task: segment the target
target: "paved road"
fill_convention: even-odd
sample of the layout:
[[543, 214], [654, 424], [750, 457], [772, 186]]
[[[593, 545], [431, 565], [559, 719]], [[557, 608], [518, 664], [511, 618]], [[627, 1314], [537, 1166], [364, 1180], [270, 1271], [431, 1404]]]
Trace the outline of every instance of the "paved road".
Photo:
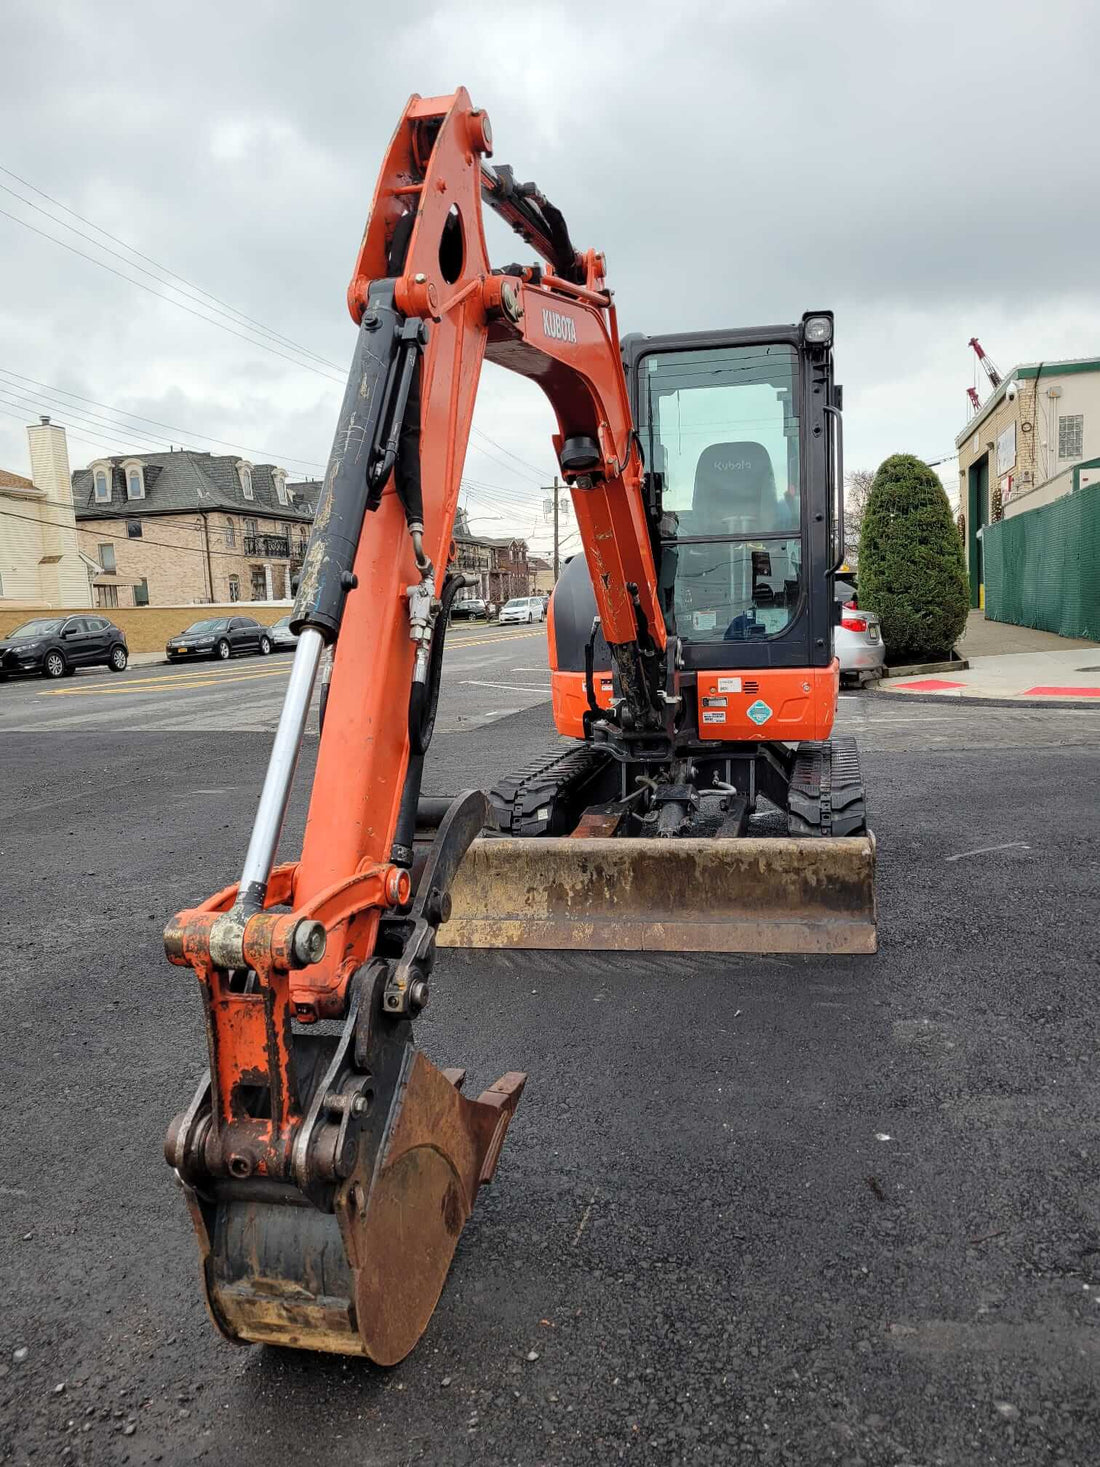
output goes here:
[[[878, 700], [846, 700], [842, 722], [863, 735], [880, 858], [881, 953], [870, 959], [443, 954], [420, 1035], [437, 1062], [468, 1064], [475, 1088], [513, 1065], [532, 1074], [494, 1186], [480, 1198], [434, 1321], [416, 1353], [397, 1369], [220, 1343], [200, 1306], [192, 1235], [159, 1149], [166, 1120], [189, 1096], [203, 1058], [197, 994], [159, 950], [164, 914], [217, 888], [238, 866], [268, 741], [250, 731], [71, 729], [4, 736], [2, 991], [7, 1032], [0, 1153], [0, 1460], [220, 1464], [729, 1463], [919, 1467], [1096, 1463], [1100, 1433], [1100, 1149], [1098, 1145], [1100, 718], [1084, 713], [882, 707]], [[430, 785], [442, 791], [513, 765], [550, 730], [545, 703], [433, 744]], [[306, 777], [293, 802], [287, 846], [301, 838]]]
[[[7, 681], [0, 689], [0, 731], [42, 732], [75, 729], [154, 731], [214, 729], [259, 732], [274, 731], [292, 660], [289, 652], [264, 658], [249, 655], [224, 664], [208, 661], [196, 665], [160, 664], [132, 667], [120, 676], [103, 669], [86, 669], [56, 684], [37, 677]], [[475, 728], [547, 699], [549, 686], [545, 626], [521, 627], [458, 624], [449, 629], [445, 657], [446, 674], [437, 727], [442, 732]], [[310, 725], [316, 733], [316, 707]]]

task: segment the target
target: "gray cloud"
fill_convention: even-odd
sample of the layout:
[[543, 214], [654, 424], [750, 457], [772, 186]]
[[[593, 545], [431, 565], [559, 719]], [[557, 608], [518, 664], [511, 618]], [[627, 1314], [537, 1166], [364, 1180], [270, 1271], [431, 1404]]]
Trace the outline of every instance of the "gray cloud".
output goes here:
[[[5, 8], [7, 53], [0, 162], [217, 296], [338, 365], [349, 357], [352, 330], [342, 299], [382, 152], [409, 91], [446, 92], [461, 82], [492, 115], [498, 154], [563, 206], [577, 242], [606, 250], [624, 329], [650, 331], [795, 318], [812, 306], [837, 310], [839, 363], [847, 388], [849, 462], [868, 466], [895, 449], [946, 455], [966, 417], [964, 391], [973, 376], [966, 340], [976, 331], [1001, 364], [1100, 348], [1100, 292], [1095, 267], [1100, 210], [1094, 92], [1100, 9], [1072, 0], [1044, 14], [1028, 3], [786, 3], [541, 5], [533, 15], [506, 4], [425, 5], [396, 14], [360, 3], [17, 4]], [[1, 217], [0, 367], [184, 428], [308, 463], [326, 459], [340, 387], [191, 317]], [[478, 417], [479, 435], [468, 459], [472, 511], [533, 528], [540, 481], [553, 473], [550, 413], [532, 386], [487, 370]], [[26, 470], [21, 420], [46, 400], [28, 385], [29, 398], [0, 387], [0, 465]], [[45, 410], [70, 423], [74, 461], [141, 441], [56, 404]], [[84, 250], [88, 243], [0, 192], [0, 207]], [[493, 220], [489, 240], [498, 261], [524, 252]]]

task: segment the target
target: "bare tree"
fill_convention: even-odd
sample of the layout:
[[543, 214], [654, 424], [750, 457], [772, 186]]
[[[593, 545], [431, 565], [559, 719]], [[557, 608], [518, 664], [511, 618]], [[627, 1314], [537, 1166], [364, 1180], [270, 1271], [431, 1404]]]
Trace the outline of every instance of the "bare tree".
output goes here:
[[851, 471], [845, 475], [845, 535], [847, 560], [854, 562], [858, 561], [859, 545], [862, 524], [875, 474], [872, 470], [860, 469]]

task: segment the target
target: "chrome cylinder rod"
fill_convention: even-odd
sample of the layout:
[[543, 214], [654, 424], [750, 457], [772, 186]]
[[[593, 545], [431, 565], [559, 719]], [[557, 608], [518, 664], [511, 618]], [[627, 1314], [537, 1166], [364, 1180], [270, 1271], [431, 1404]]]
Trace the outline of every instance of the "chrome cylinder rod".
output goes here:
[[237, 905], [253, 909], [262, 906], [289, 799], [293, 778], [324, 643], [322, 635], [316, 628], [307, 627], [300, 634], [241, 877]]

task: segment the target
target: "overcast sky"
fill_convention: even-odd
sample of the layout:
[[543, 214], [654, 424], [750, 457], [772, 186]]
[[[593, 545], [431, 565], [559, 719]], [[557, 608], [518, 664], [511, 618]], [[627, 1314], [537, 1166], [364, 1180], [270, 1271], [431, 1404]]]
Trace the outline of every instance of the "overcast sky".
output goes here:
[[[463, 84], [492, 117], [496, 161], [511, 163], [564, 210], [577, 245], [605, 250], [623, 329], [647, 332], [793, 320], [812, 307], [836, 310], [838, 374], [845, 384], [848, 467], [872, 467], [895, 450], [943, 458], [966, 420], [965, 391], [975, 372], [966, 340], [976, 333], [998, 365], [1100, 352], [1100, 130], [1096, 86], [1100, 6], [1085, 0], [943, 3], [939, 0], [759, 0], [706, 3], [494, 4], [249, 3], [11, 0], [4, 6], [5, 78], [0, 100], [0, 184], [54, 216], [0, 191], [0, 467], [28, 471], [23, 423], [46, 411], [68, 427], [74, 467], [99, 454], [182, 444], [224, 452], [213, 438], [304, 475], [323, 471], [354, 334], [343, 298], [383, 150], [409, 93], [438, 94]], [[467, 469], [470, 516], [485, 533], [519, 530], [546, 544], [538, 485], [554, 474], [550, 413], [534, 385], [487, 367]], [[216, 308], [167, 289], [154, 260], [286, 340], [263, 350], [238, 314], [231, 334], [148, 293], [155, 289], [207, 316]], [[525, 252], [493, 218], [489, 246], [500, 264]], [[150, 257], [142, 260], [28, 188], [31, 184]], [[143, 283], [144, 291], [27, 228], [28, 223]], [[301, 346], [325, 360], [301, 367]]]

